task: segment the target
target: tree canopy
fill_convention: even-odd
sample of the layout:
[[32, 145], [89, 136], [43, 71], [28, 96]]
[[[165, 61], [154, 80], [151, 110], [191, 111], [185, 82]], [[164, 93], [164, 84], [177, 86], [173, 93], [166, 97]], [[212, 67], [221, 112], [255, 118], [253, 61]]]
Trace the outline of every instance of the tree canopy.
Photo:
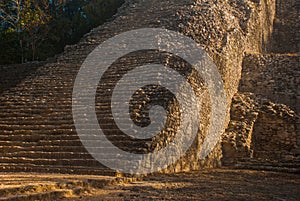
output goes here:
[[0, 0], [0, 64], [19, 63], [30, 61], [44, 60], [62, 51], [65, 45], [76, 43], [82, 36], [93, 28], [103, 23], [114, 14], [116, 13], [118, 7], [122, 5], [124, 0]]

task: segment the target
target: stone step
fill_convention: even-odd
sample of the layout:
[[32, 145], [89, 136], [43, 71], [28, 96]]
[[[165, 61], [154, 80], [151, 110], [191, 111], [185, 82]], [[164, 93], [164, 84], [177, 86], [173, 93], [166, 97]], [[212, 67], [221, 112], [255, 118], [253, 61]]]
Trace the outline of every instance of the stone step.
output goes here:
[[[55, 159], [36, 158], [20, 157], [0, 157], [1, 164], [2, 163], [7, 163], [5, 164], [12, 163], [17, 163], [35, 165], [55, 166], [57, 165], [61, 166], [65, 166], [67, 168], [71, 166], [84, 166], [86, 165], [90, 167], [104, 167], [99, 162], [94, 159], [90, 157], [89, 158], [91, 159], [86, 158], [82, 159], [75, 158], [77, 159], [59, 159], [61, 158]], [[108, 156], [103, 154], [104, 157], [110, 158], [112, 158]]]
[[[8, 150], [1, 150], [0, 159], [0, 163], [21, 163], [41, 165], [53, 165], [76, 166], [82, 166], [86, 165], [93, 166], [98, 166], [99, 162], [93, 158], [91, 154], [86, 151], [84, 147], [73, 149], [73, 152], [71, 148], [65, 149], [61, 148], [59, 149], [46, 149], [42, 150], [36, 149], [31, 149], [27, 150], [22, 147], [15, 147], [15, 149], [12, 148]], [[104, 148], [105, 151], [97, 153], [97, 157], [107, 160], [112, 160], [117, 162], [117, 160], [123, 161], [122, 157], [115, 154], [113, 148]]]
[[236, 163], [235, 168], [240, 169], [244, 169], [259, 170], [276, 171], [280, 172], [295, 173], [300, 174], [300, 168], [294, 167], [279, 167], [275, 165], [273, 166], [260, 165], [250, 164], [237, 164]]
[[254, 165], [266, 166], [270, 166], [287, 167], [300, 167], [300, 160], [281, 161], [256, 161], [251, 160], [243, 162], [238, 162], [237, 164]]
[[300, 173], [300, 161], [299, 159], [295, 160], [285, 161], [275, 161], [257, 160], [253, 160], [249, 159], [242, 162], [240, 161], [235, 164], [235, 168], [242, 169], [264, 170], [288, 172], [295, 173]]
[[292, 158], [299, 156], [299, 150], [293, 149], [294, 150], [286, 151], [260, 151], [256, 150], [254, 153], [254, 158], [262, 158], [262, 156], [265, 158], [271, 159], [270, 160], [279, 158], [283, 159], [285, 157], [294, 157]]
[[58, 189], [54, 191], [35, 193], [23, 194], [21, 193], [17, 195], [1, 197], [0, 200], [1, 201], [34, 201], [39, 200], [48, 201], [60, 198], [63, 198], [70, 194], [72, 194], [72, 190], [61, 189], [61, 190]]
[[65, 152], [86, 152], [85, 148], [82, 146], [66, 146], [60, 145], [62, 146], [32, 146], [28, 147], [18, 146], [0, 146], [0, 153], [9, 153], [19, 151], [34, 151], [51, 152], [58, 152], [56, 151]]
[[4, 147], [9, 146], [7, 147], [12, 146], [28, 147], [37, 146], [57, 146], [61, 145], [70, 146], [82, 146], [82, 144], [80, 140], [79, 139], [77, 140], [48, 140], [30, 141], [0, 141], [0, 146]]
[[[9, 107], [1, 109], [1, 115], [0, 117], [4, 119], [9, 117], [14, 118], [19, 118], [17, 119], [24, 118], [31, 118], [35, 117], [36, 118], [43, 118], [46, 116], [50, 116], [54, 114], [66, 114], [70, 115], [72, 113], [68, 113], [72, 110], [72, 108], [71, 104], [60, 105], [56, 105], [49, 102], [38, 102], [34, 104], [36, 104], [39, 106], [32, 105], [32, 103], [24, 103], [24, 105], [12, 105]], [[57, 118], [61, 116], [59, 116], [52, 116]], [[59, 102], [59, 99], [54, 101]]]
[[[69, 109], [64, 111], [58, 109], [52, 108], [48, 108], [47, 111], [50, 112], [46, 115], [45, 116], [31, 115], [27, 113], [26, 115], [22, 116], [7, 116], [3, 113], [1, 117], [1, 122], [8, 121], [20, 121], [20, 120], [24, 121], [28, 121], [37, 120], [37, 119], [42, 121], [42, 120], [46, 121], [47, 120], [55, 121], [64, 120], [69, 120], [73, 118], [72, 114], [69, 113]], [[12, 115], [13, 113], [9, 112], [11, 113], [7, 113], [7, 115]], [[48, 118], [51, 117], [51, 119]]]
[[99, 175], [114, 176], [117, 174], [116, 171], [110, 169], [105, 167], [106, 166], [90, 167], [86, 165], [84, 166], [71, 166], [51, 165], [53, 166], [47, 165], [23, 164], [24, 163], [1, 163], [0, 168], [0, 172], [22, 172], [43, 173], [50, 173], [69, 174], [90, 175]]
[[[47, 150], [49, 146], [50, 147], [62, 146], [71, 147], [79, 147], [83, 146], [81, 141], [78, 137], [73, 140], [65, 140], [67, 139], [63, 137], [65, 136], [61, 136], [60, 135], [61, 139], [55, 140], [48, 138], [49, 139], [33, 138], [28, 139], [24, 138], [19, 141], [0, 141], [0, 147], [3, 148], [18, 147], [22, 147], [26, 148], [26, 150], [30, 149], [30, 147], [34, 148], [35, 146], [37, 149], [41, 149], [41, 147], [45, 147]], [[114, 144], [118, 145], [116, 146], [121, 146], [126, 145], [134, 147], [140, 145], [139, 142], [124, 140], [123, 141], [121, 137], [112, 135], [111, 137], [115, 137], [115, 140], [113, 140]]]
[[[0, 134], [0, 146], [4, 146], [8, 145], [9, 146], [15, 142], [18, 144], [27, 143], [32, 143], [32, 146], [51, 145], [51, 146], [58, 145], [62, 145], [64, 141], [65, 142], [67, 146], [81, 145], [80, 143], [79, 145], [80, 139], [81, 138], [77, 135], [63, 135], [57, 134], [53, 135], [50, 131], [48, 135], [42, 134], [39, 136], [35, 131], [33, 135], [21, 135], [23, 134], [18, 135], [14, 134], [10, 136], [12, 137], [6, 136], [1, 136]], [[106, 136], [109, 140], [118, 146], [127, 145], [133, 146], [140, 145], [141, 141], [142, 140], [131, 141], [125, 136], [116, 135], [113, 131], [109, 130], [108, 129]], [[98, 136], [96, 134], [94, 135], [87, 135], [92, 138], [89, 139], [95, 141], [94, 137]], [[143, 141], [147, 144], [148, 144], [151, 142], [147, 140]]]
[[35, 130], [39, 131], [40, 130], [47, 130], [62, 129], [66, 129], [66, 130], [70, 129], [74, 129], [74, 125], [72, 124], [59, 124], [57, 121], [57, 124], [53, 125], [45, 125], [41, 123], [41, 125], [34, 125], [36, 124], [30, 125], [21, 125], [23, 124], [18, 125], [14, 125], [0, 124], [0, 130], [7, 130], [5, 131], [13, 130], [11, 131], [20, 130], [29, 130], [27, 131]]
[[[0, 157], [4, 155], [5, 154], [13, 153], [26, 152], [30, 153], [31, 152], [49, 152], [54, 153], [58, 152], [63, 153], [67, 152], [70, 153], [88, 153], [84, 146], [66, 146], [63, 144], [59, 145], [53, 146], [48, 145], [42, 146], [27, 146], [29, 147], [23, 146], [14, 146], [16, 145], [8, 146], [0, 146]], [[131, 148], [130, 150], [137, 150], [147, 152], [148, 148], [135, 147], [134, 144], [126, 143], [128, 144], [123, 144], [122, 143], [123, 148], [126, 145], [127, 145], [128, 149]], [[108, 155], [109, 153], [113, 153], [114, 147], [112, 149], [108, 144], [108, 147], [100, 147], [105, 150], [105, 153], [102, 154]], [[101, 148], [99, 147], [94, 147], [97, 148]], [[100, 155], [103, 153], [99, 153]], [[111, 155], [114, 156], [114, 154]]]
[[[70, 112], [71, 110], [71, 106], [68, 107], [64, 109], [53, 106], [52, 107], [48, 106], [43, 106], [43, 108], [45, 111], [39, 115], [32, 111], [32, 107], [27, 104], [28, 105], [21, 107], [23, 108], [12, 109], [11, 107], [11, 112], [9, 108], [8, 107], [7, 111], [1, 110], [4, 112], [2, 113], [1, 114], [1, 121], [3, 118], [3, 121], [8, 119], [9, 118], [13, 120], [21, 120], [19, 119], [25, 120], [36, 119], [40, 118], [41, 120], [47, 117], [52, 117], [53, 120], [56, 119], [58, 120], [62, 118], [67, 119], [68, 119], [73, 116], [72, 115]], [[41, 109], [37, 112], [36, 113], [41, 112]], [[21, 114], [16, 113], [18, 110], [20, 113]], [[26, 110], [26, 106], [30, 108], [29, 109], [27, 108]], [[56, 116], [59, 115], [61, 116]]]
[[[49, 118], [47, 121], [37, 121], [37, 118], [30, 120], [22, 120], [22, 122], [19, 121], [21, 120], [2, 120], [1, 118], [1, 122], [0, 126], [1, 128], [5, 128], [13, 126], [19, 126], [21, 122], [22, 124], [22, 126], [34, 125], [37, 126], [58, 125], [62, 125], [73, 124], [73, 120], [72, 119], [68, 119], [65, 117], [63, 118], [59, 118], [61, 119], [56, 118], [55, 120]], [[43, 118], [38, 118], [41, 119]]]
[[[19, 133], [26, 133], [24, 134], [13, 134], [16, 132], [12, 131], [11, 132], [5, 131], [12, 134], [6, 134], [4, 135], [0, 134], [0, 141], [6, 141], [17, 142], [15, 141], [24, 142], [37, 142], [42, 140], [47, 141], [54, 141], [63, 140], [70, 141], [75, 140], [75, 141], [79, 139], [79, 138], [75, 131], [66, 130], [62, 129], [58, 129], [60, 130], [50, 131], [38, 131], [37, 134], [25, 134], [29, 132], [25, 130], [19, 131]], [[46, 134], [44, 133], [52, 133], [50, 134]], [[69, 132], [70, 134], [67, 133]], [[62, 134], [65, 133], [64, 135]], [[0, 145], [1, 147], [1, 142]]]
[[0, 154], [1, 157], [11, 158], [18, 157], [26, 157], [32, 159], [44, 158], [51, 159], [93, 159], [91, 155], [89, 153], [67, 152], [50, 152], [32, 151], [20, 151], [18, 152], [8, 153], [4, 153]]

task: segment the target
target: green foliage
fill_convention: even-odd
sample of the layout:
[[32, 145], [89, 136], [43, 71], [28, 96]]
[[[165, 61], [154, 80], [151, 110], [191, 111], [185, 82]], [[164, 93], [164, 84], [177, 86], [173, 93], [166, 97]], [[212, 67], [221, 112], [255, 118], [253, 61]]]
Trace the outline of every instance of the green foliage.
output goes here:
[[71, 0], [67, 1], [59, 0], [53, 0], [51, 4], [49, 0], [10, 0], [12, 1], [4, 0], [0, 2], [0, 64], [14, 63], [18, 63], [35, 60], [44, 60], [62, 51], [65, 45], [76, 43], [82, 36], [93, 28], [103, 23], [112, 16], [123, 3], [124, 0]]

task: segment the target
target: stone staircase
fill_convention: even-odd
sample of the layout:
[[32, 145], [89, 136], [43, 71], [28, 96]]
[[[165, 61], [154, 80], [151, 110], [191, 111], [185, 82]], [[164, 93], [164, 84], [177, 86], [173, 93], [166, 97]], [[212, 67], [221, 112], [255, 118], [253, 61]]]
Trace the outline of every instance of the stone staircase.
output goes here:
[[[146, 1], [142, 1], [138, 4], [133, 1], [126, 1], [112, 21], [105, 24], [93, 30], [84, 36], [78, 44], [65, 47], [65, 52], [58, 56], [56, 62], [43, 65], [36, 70], [32, 65], [33, 73], [29, 74], [26, 78], [21, 77], [17, 85], [2, 92], [0, 99], [0, 171], [9, 172], [42, 172], [109, 175], [116, 175], [117, 173], [107, 168], [95, 160], [86, 150], [83, 146], [75, 130], [72, 114], [72, 92], [75, 78], [83, 61], [92, 50], [103, 41], [119, 33], [136, 28], [151, 27], [160, 27], [165, 26], [170, 29], [175, 27], [171, 19], [162, 23], [158, 20], [164, 18], [164, 16], [174, 16], [177, 11], [193, 3], [193, 1], [168, 2], [154, 1], [150, 4]], [[124, 144], [127, 142], [118, 137], [117, 142]], [[10, 75], [4, 74], [1, 76], [14, 76]], [[125, 145], [130, 147], [130, 144]]]
[[[55, 64], [48, 64], [42, 67], [31, 77], [26, 79], [16, 87], [7, 91], [2, 94], [0, 107], [1, 113], [0, 133], [1, 167], [1, 171], [23, 171], [46, 172], [74, 173], [83, 174], [101, 174], [114, 175], [115, 173], [95, 161], [86, 151], [83, 147], [75, 131], [72, 118], [71, 105], [72, 81], [75, 75], [71, 71], [71, 65], [61, 65], [57, 63]], [[59, 68], [64, 69], [65, 73], [59, 72]], [[67, 78], [63, 80], [62, 76]]]

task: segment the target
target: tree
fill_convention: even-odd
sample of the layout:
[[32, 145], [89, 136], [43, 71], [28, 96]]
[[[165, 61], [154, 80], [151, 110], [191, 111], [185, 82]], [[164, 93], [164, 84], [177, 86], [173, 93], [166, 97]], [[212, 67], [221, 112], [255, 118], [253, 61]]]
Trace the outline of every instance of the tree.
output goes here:
[[21, 52], [21, 61], [23, 64], [24, 60], [24, 56], [22, 35], [22, 29], [20, 21], [21, 21], [21, 11], [22, 5], [21, 7], [22, 0], [3, 0], [0, 4], [0, 9], [1, 27], [1, 31], [4, 33], [11, 33], [16, 32], [18, 36], [19, 43]]
[[27, 41], [28, 45], [32, 47], [31, 48], [32, 59], [34, 62], [35, 59], [37, 47], [44, 41], [49, 31], [49, 27], [47, 26], [47, 22], [49, 21], [51, 17], [47, 12], [49, 8], [49, 1], [47, 0], [41, 0], [37, 1], [31, 0], [23, 0], [23, 6], [21, 14], [21, 20], [20, 22], [22, 27], [25, 32], [27, 32], [29, 37]]
[[27, 47], [29, 44], [31, 47], [32, 60], [35, 60], [35, 53], [38, 45], [47, 33], [47, 29], [45, 26], [50, 17], [51, 16], [46, 13], [49, 8], [49, 0], [41, 0], [37, 1], [31, 0], [5, 0], [0, 3], [1, 30], [3, 32], [16, 32], [19, 36], [19, 44], [22, 56], [21, 61], [23, 64], [24, 60], [24, 39], [27, 43]]
[[22, 7], [22, 0], [2, 0], [4, 1], [0, 2], [0, 17], [1, 21], [2, 29], [13, 29], [20, 33], [21, 29], [21, 25], [20, 22]]

